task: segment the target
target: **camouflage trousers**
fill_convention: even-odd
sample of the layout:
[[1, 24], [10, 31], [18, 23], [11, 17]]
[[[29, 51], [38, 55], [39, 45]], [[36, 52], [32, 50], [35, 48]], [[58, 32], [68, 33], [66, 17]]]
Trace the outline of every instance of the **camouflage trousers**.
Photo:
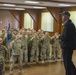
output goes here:
[[50, 46], [44, 46], [46, 47], [41, 47], [41, 50], [40, 57], [42, 61], [46, 59], [46, 60], [50, 60]]
[[58, 57], [58, 47], [52, 47], [52, 52], [51, 59], [57, 59]]
[[28, 49], [26, 48], [27, 49], [23, 49], [23, 55], [24, 59], [23, 59], [26, 64], [28, 61]]
[[0, 57], [0, 75], [4, 75], [5, 73], [5, 62], [3, 57]]
[[34, 59], [36, 59], [36, 62], [39, 62], [39, 49], [35, 47], [32, 47], [31, 52], [30, 62], [33, 62]]
[[12, 57], [11, 55], [10, 64], [11, 62], [10, 67], [10, 72], [14, 72], [13, 71], [15, 64], [15, 63], [18, 58], [18, 62], [19, 66], [18, 65], [19, 71], [22, 71], [22, 60], [20, 55], [13, 55]]

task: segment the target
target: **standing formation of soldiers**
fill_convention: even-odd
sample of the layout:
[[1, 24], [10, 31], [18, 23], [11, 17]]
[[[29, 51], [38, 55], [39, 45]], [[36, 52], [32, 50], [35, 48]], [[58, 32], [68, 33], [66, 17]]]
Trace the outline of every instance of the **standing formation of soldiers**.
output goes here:
[[[51, 62], [51, 60], [55, 60], [59, 59], [59, 46], [60, 42], [59, 39], [57, 39], [55, 35], [59, 34], [58, 35], [60, 34], [56, 33], [55, 34], [53, 38], [51, 36], [50, 38], [49, 32], [45, 32], [45, 34], [43, 30], [39, 29], [37, 33], [36, 30], [32, 29], [33, 30], [29, 29], [24, 29], [24, 28], [20, 30], [14, 29], [12, 29], [12, 38], [10, 39], [10, 43], [8, 47], [6, 45], [6, 38], [7, 30], [5, 29], [2, 30], [2, 35], [1, 33], [0, 38], [4, 39], [3, 40], [3, 45], [5, 45], [1, 47], [5, 48], [3, 47], [6, 46], [5, 49], [9, 50], [7, 51], [9, 52], [5, 54], [7, 54], [10, 56], [6, 58], [10, 58], [10, 74], [13, 74], [13, 71], [16, 60], [18, 60], [19, 66], [19, 72], [23, 71], [22, 70], [22, 62], [24, 61], [26, 66], [27, 65], [28, 65], [33, 62], [33, 61], [37, 61], [36, 62], [38, 65], [39, 61], [42, 61], [42, 63], [46, 62], [44, 61]], [[52, 45], [51, 56], [50, 53], [50, 48], [51, 46], [49, 45]], [[4, 56], [0, 54], [0, 59], [1, 57], [4, 58]], [[0, 62], [1, 64], [1, 60]], [[29, 64], [28, 63], [29, 61]]]

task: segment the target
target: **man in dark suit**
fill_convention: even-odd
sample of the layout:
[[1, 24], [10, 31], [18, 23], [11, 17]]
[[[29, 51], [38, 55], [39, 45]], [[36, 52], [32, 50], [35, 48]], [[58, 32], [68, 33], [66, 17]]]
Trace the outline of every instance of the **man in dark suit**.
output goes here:
[[63, 57], [64, 66], [66, 71], [66, 75], [76, 75], [76, 69], [72, 61], [73, 50], [74, 48], [74, 43], [75, 31], [75, 27], [71, 20], [69, 19], [70, 17], [70, 13], [66, 11], [67, 12], [63, 12], [62, 15], [62, 20], [64, 24], [64, 28], [63, 32], [61, 36], [56, 36], [59, 37], [61, 40], [61, 45]]

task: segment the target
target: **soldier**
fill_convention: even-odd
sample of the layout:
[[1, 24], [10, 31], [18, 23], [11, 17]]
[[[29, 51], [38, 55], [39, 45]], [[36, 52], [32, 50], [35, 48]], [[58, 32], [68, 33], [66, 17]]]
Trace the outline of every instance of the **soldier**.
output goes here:
[[[39, 29], [38, 31], [39, 39], [41, 39], [44, 35], [44, 34], [43, 30]], [[41, 47], [41, 43], [39, 43], [39, 59], [40, 59]]]
[[2, 33], [0, 36], [3, 40], [3, 45], [6, 46], [6, 39], [5, 41], [6, 37], [6, 34], [4, 29], [3, 28]]
[[27, 30], [28, 42], [28, 60], [30, 63], [30, 59], [31, 47], [32, 45], [30, 41], [29, 41], [32, 37], [32, 33], [30, 29], [28, 30]]
[[16, 29], [14, 29], [13, 32], [14, 35], [17, 35], [18, 34], [18, 30]]
[[22, 34], [22, 30], [21, 28], [18, 32], [18, 34], [21, 38]]
[[39, 38], [42, 38], [44, 35], [44, 31], [39, 29], [38, 31], [39, 35]]
[[[11, 34], [12, 32], [12, 36], [9, 43], [14, 40], [16, 35], [18, 34], [18, 30], [14, 29], [13, 28]], [[9, 50], [9, 60], [11, 56], [11, 50]], [[7, 49], [9, 46], [10, 45], [7, 45]]]
[[19, 35], [16, 35], [16, 37], [10, 44], [10, 48], [12, 49], [12, 53], [11, 56], [12, 54], [10, 61], [11, 62], [10, 69], [10, 74], [13, 74], [14, 64], [15, 64], [15, 60], [18, 59], [19, 67], [19, 72], [22, 72], [22, 63], [23, 57], [23, 53], [22, 49], [24, 49], [22, 47], [23, 45], [21, 40], [20, 39]]
[[30, 31], [32, 32], [32, 36], [35, 36], [33, 35], [37, 32], [35, 31], [37, 30], [33, 29]]
[[17, 29], [13, 29], [12, 32], [12, 37], [10, 41], [10, 42], [14, 40], [16, 35], [18, 34], [18, 30]]
[[58, 57], [59, 51], [59, 43], [60, 41], [57, 37], [56, 39], [56, 35], [59, 35], [58, 32], [56, 32], [53, 37], [51, 41], [53, 41], [52, 46], [52, 54], [51, 59], [56, 61], [60, 58]]
[[25, 65], [27, 65], [28, 61], [28, 37], [26, 32], [23, 28], [22, 33], [21, 40], [23, 44], [23, 52]]
[[[6, 29], [2, 29], [2, 33], [0, 37], [3, 39], [3, 45], [7, 48], [8, 48], [7, 45], [6, 38], [6, 34], [7, 34], [5, 30]], [[5, 53], [5, 58], [6, 60], [4, 61], [8, 62], [8, 58], [9, 58], [7, 53]]]
[[3, 41], [1, 37], [0, 40], [0, 75], [4, 75], [5, 73], [5, 53], [7, 52], [8, 54], [8, 51], [5, 46], [2, 45], [2, 41]]
[[31, 62], [33, 62], [34, 58], [35, 57], [36, 57], [35, 60], [36, 58], [36, 63], [39, 63], [39, 49], [38, 44], [39, 46], [39, 40], [37, 32], [36, 34], [35, 32], [34, 37], [32, 37], [30, 41], [32, 42], [31, 54], [30, 61]]
[[41, 44], [42, 42], [41, 49], [41, 55], [40, 53], [42, 62], [43, 64], [45, 59], [49, 62], [50, 62], [50, 43], [51, 37], [50, 37], [48, 32], [45, 32], [45, 34], [41, 39]]

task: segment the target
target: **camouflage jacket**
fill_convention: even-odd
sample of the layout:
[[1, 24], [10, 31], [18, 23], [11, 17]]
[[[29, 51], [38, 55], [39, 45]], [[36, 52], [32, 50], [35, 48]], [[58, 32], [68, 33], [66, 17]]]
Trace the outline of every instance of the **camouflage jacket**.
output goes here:
[[4, 63], [5, 61], [5, 53], [8, 53], [8, 49], [3, 45], [1, 45], [0, 48], [0, 64]]
[[36, 36], [32, 37], [30, 41], [32, 42], [32, 47], [36, 47], [36, 49], [39, 45], [39, 37], [34, 37]]
[[41, 39], [42, 43], [41, 41], [42, 45], [49, 45], [51, 40], [51, 37], [50, 36], [46, 36], [44, 35]]
[[10, 43], [10, 47], [12, 48], [12, 55], [21, 55], [22, 53], [22, 51], [23, 45], [21, 40], [14, 40]]
[[21, 38], [21, 40], [23, 44], [23, 46], [27, 46], [28, 44], [28, 36], [26, 35], [22, 35]]

